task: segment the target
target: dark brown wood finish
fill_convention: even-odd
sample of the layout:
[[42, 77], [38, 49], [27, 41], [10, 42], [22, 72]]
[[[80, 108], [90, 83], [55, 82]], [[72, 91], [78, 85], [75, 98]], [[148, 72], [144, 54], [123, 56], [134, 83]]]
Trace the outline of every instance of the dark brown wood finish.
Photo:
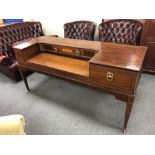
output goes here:
[[135, 71], [139, 71], [140, 70], [143, 63], [145, 53], [142, 51], [146, 50], [146, 47], [140, 47], [128, 45], [124, 45], [108, 43], [101, 43], [101, 51], [103, 51], [98, 53], [88, 62], [92, 63], [102, 65], [115, 67], [123, 69], [131, 70]]
[[87, 60], [94, 56], [97, 52], [97, 51], [89, 49], [76, 48], [70, 47], [61, 46], [61, 47], [57, 45], [45, 44], [39, 44], [40, 48], [40, 51], [44, 52], [51, 53], [59, 55], [66, 55], [72, 57], [76, 57], [77, 59], [80, 55], [81, 60], [82, 58]]
[[145, 20], [144, 28], [141, 41], [141, 45], [147, 46], [148, 48], [148, 50], [144, 61], [143, 70], [147, 72], [154, 73], [155, 73], [155, 19], [149, 19]]
[[20, 74], [23, 80], [28, 91], [30, 91], [30, 90], [27, 80], [24, 69], [22, 72], [22, 69], [19, 67], [18, 67]]
[[[135, 72], [128, 70], [121, 69], [107, 66], [98, 65], [94, 64], [90, 64], [90, 78], [94, 80], [92, 81], [96, 83], [96, 85], [100, 85], [105, 87], [110, 88], [114, 90], [126, 93], [133, 95], [134, 95], [135, 91], [135, 84], [138, 77], [137, 72]], [[109, 73], [113, 74], [112, 80], [108, 80], [107, 77], [107, 75], [108, 73], [111, 74]]]
[[[116, 98], [126, 102], [126, 108], [124, 124], [123, 129], [125, 132], [127, 125], [128, 121], [132, 107], [135, 95], [135, 91], [139, 81], [141, 73], [143, 61], [146, 53], [147, 48], [142, 46], [137, 47], [137, 46], [122, 45], [109, 43], [98, 42], [94, 41], [76, 40], [59, 38], [47, 37], [39, 37], [30, 41], [14, 46], [16, 56], [21, 73], [26, 69], [49, 75], [51, 75], [68, 80], [76, 82], [95, 88], [102, 90], [109, 93], [113, 94]], [[84, 51], [87, 51], [87, 59], [83, 60], [83, 56]], [[29, 88], [25, 77], [22, 75], [27, 89], [29, 90]], [[80, 54], [74, 55], [75, 50], [80, 50]], [[89, 51], [94, 53], [89, 55]], [[55, 47], [57, 48], [55, 53]], [[69, 57], [72, 55], [74, 57]]]

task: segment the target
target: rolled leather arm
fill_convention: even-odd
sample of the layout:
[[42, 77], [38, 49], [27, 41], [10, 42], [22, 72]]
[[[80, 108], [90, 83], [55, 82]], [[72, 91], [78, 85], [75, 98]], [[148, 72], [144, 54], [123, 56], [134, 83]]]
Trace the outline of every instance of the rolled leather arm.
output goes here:
[[2, 65], [7, 66], [12, 64], [12, 61], [8, 58], [6, 56], [2, 55], [1, 57], [0, 55], [0, 65]]
[[8, 116], [4, 116], [0, 117], [0, 135], [25, 135], [24, 129], [25, 123], [24, 117], [21, 115], [10, 115]]

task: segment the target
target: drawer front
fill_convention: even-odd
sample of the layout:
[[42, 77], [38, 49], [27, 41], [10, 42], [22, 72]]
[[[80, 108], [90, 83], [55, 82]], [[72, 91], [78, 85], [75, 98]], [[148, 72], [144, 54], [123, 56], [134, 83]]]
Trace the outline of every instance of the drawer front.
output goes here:
[[83, 56], [83, 49], [70, 47], [60, 47], [60, 48], [59, 52], [65, 54], [70, 54], [71, 55], [80, 57]]
[[55, 46], [47, 44], [42, 44], [44, 43], [40, 44], [39, 43], [40, 51], [44, 51], [49, 52], [58, 53], [59, 49], [59, 47], [55, 45]]
[[89, 59], [90, 58], [94, 56], [94, 55], [98, 52], [93, 50], [87, 49], [85, 49], [73, 47], [62, 46], [56, 45], [42, 44], [44, 43], [40, 44], [39, 43], [40, 51], [44, 51], [49, 52], [60, 54], [71, 55], [77, 57], [81, 57]]
[[93, 82], [105, 87], [111, 88], [117, 91], [117, 90], [125, 92], [130, 92], [134, 91], [134, 88], [136, 84], [136, 79], [138, 74], [135, 72], [129, 70], [125, 70], [112, 67], [101, 66], [101, 65], [90, 64], [90, 77]]

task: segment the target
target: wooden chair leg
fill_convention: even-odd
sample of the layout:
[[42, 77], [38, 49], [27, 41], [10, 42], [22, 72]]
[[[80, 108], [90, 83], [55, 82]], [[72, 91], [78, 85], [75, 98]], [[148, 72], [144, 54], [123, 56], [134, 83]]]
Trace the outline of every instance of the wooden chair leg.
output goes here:
[[126, 104], [125, 118], [124, 121], [123, 131], [125, 134], [127, 126], [130, 115], [132, 108], [134, 100], [134, 96], [130, 96], [129, 95], [128, 100]]
[[18, 66], [20, 74], [23, 80], [28, 91], [30, 91], [30, 89], [28, 85], [27, 79], [24, 71], [21, 71], [23, 70], [19, 67]]

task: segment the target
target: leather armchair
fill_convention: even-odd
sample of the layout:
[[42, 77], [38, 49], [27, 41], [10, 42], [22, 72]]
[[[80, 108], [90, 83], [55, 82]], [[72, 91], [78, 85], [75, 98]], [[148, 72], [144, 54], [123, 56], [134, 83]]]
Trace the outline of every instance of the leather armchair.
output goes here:
[[64, 26], [64, 37], [67, 38], [73, 39], [88, 40], [94, 40], [94, 36], [96, 24], [94, 22], [88, 21], [73, 21], [75, 22], [65, 23]]
[[136, 20], [121, 19], [117, 19], [115, 20], [111, 20], [104, 22], [104, 21], [100, 24], [99, 25], [99, 39], [100, 41], [109, 42], [119, 43], [133, 45], [139, 45], [140, 43], [141, 36], [143, 27], [143, 24]]

